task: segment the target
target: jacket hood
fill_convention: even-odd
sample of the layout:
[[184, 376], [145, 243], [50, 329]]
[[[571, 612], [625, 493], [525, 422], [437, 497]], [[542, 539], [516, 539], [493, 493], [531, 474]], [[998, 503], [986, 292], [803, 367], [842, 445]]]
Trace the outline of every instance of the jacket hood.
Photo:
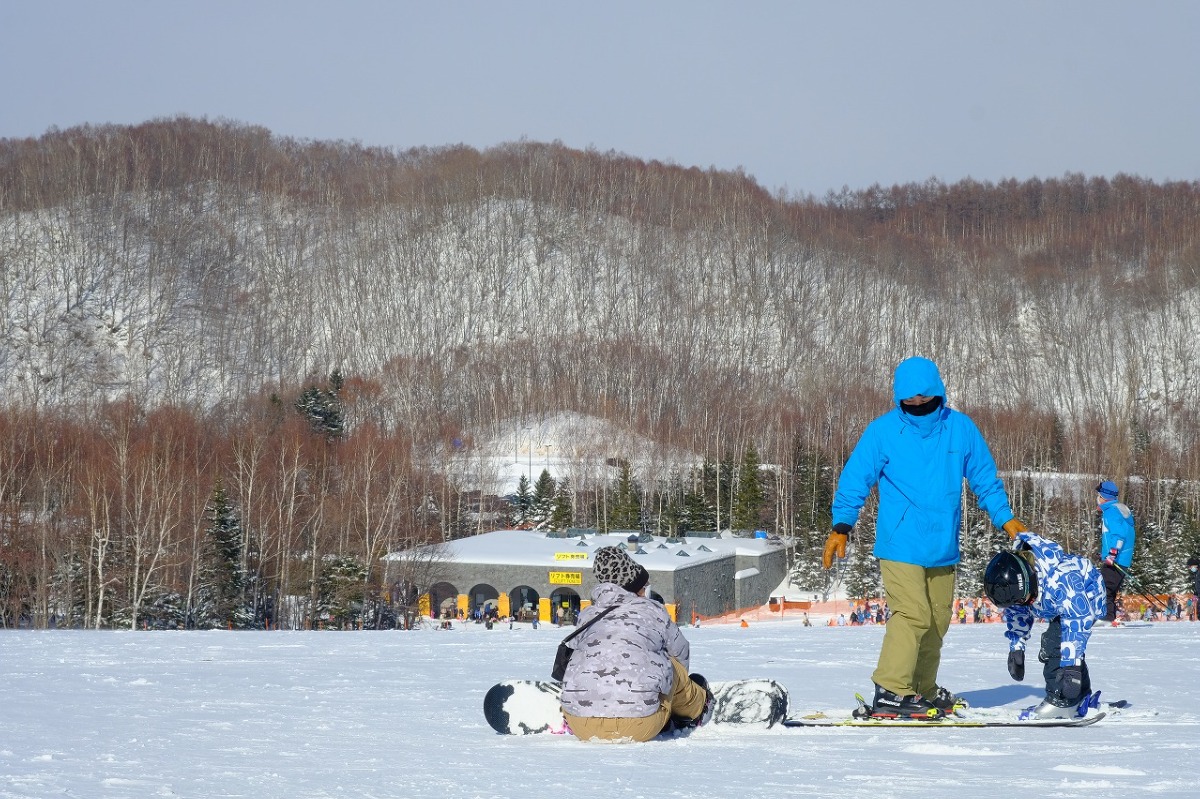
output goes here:
[[946, 390], [937, 366], [933, 361], [922, 357], [911, 357], [901, 362], [896, 368], [894, 379], [894, 402], [898, 408], [902, 400], [918, 395], [942, 397], [946, 401]]

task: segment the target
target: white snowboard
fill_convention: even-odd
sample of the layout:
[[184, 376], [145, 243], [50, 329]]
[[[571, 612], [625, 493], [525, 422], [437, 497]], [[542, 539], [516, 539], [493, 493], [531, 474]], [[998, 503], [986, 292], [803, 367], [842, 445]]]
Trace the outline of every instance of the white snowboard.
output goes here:
[[[543, 733], [565, 734], [569, 731], [562, 716], [560, 703], [561, 685], [556, 682], [528, 680], [509, 680], [494, 685], [485, 696], [484, 713], [489, 725], [499, 733], [519, 735]], [[787, 692], [781, 685], [769, 679], [751, 679], [710, 683], [715, 702], [711, 724], [755, 724], [769, 727], [783, 720], [787, 714]]]

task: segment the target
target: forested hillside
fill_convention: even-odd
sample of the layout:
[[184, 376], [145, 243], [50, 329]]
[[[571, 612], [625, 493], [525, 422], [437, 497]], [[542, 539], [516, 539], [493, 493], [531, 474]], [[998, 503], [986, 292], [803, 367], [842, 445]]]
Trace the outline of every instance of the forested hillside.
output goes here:
[[[764, 484], [752, 520], [786, 535], [823, 535], [829, 483], [866, 421], [889, 407], [891, 370], [906, 355], [923, 354], [940, 363], [954, 406], [976, 417], [1005, 472], [1048, 471], [1115, 478], [1147, 530], [1173, 531], [1152, 577], [1169, 582], [1197, 515], [1200, 450], [1200, 185], [1074, 175], [1018, 181], [877, 187], [819, 198], [771, 196], [750, 177], [528, 141], [477, 151], [463, 146], [397, 152], [338, 142], [295, 142], [243, 124], [178, 118], [131, 126], [82, 127], [0, 144], [0, 387], [4, 391], [0, 487], [3, 620], [131, 623], [154, 602], [189, 609], [216, 602], [221, 573], [266, 597], [307, 596], [298, 618], [314, 621], [339, 592], [366, 618], [364, 597], [390, 597], [373, 564], [382, 550], [487, 526], [452, 462], [512, 422], [567, 411], [592, 415], [710, 463], [709, 472], [625, 474], [640, 523], [655, 528], [732, 522], [740, 485]], [[1009, 481], [1020, 516], [1046, 530], [1066, 529], [1085, 549], [1091, 510], [1022, 478]], [[605, 523], [620, 468], [609, 483], [555, 487], [577, 524]], [[220, 486], [238, 517], [236, 544], [217, 554], [212, 509]], [[351, 591], [325, 572], [334, 559], [354, 573]], [[749, 480], [747, 458], [778, 466]], [[600, 453], [619, 465], [630, 453]]]

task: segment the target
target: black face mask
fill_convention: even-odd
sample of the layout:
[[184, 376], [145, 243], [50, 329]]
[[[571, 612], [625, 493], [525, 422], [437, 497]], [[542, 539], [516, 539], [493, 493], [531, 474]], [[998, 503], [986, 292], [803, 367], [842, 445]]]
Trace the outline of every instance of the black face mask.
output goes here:
[[901, 407], [904, 412], [910, 415], [917, 416], [925, 416], [937, 410], [942, 405], [943, 397], [933, 397], [933, 398], [919, 405], [907, 405], [901, 402]]

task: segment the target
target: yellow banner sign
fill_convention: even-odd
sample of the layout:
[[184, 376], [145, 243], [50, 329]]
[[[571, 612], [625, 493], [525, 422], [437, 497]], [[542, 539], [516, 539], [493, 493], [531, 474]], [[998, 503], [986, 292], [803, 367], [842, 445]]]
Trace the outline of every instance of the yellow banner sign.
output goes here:
[[582, 572], [571, 572], [551, 571], [549, 574], [549, 583], [552, 585], [582, 585]]
[[585, 552], [555, 552], [554, 557], [555, 561], [571, 560], [586, 560], [589, 554]]

